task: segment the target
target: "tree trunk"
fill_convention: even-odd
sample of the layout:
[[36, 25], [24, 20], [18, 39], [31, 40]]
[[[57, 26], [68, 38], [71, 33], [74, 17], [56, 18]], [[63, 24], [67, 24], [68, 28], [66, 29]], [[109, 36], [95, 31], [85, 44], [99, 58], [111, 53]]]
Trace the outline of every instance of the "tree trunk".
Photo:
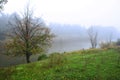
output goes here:
[[27, 63], [30, 63], [30, 55], [31, 57], [30, 53], [27, 52], [26, 55], [26, 59]]

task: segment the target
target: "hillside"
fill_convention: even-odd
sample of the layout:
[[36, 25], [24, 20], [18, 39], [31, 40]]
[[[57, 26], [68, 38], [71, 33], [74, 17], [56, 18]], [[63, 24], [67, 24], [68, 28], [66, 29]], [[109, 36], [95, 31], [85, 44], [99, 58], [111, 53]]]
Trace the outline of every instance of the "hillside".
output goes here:
[[[64, 57], [65, 61], [65, 62], [62, 63], [61, 60], [63, 58], [58, 57], [61, 55], [59, 54], [56, 59], [54, 57], [52, 57], [53, 63], [50, 64], [50, 60], [52, 60], [49, 58], [36, 62], [28, 64], [24, 64], [10, 67], [2, 68], [0, 68], [0, 80], [120, 80], [120, 59], [119, 61], [120, 56], [119, 52], [114, 49], [91, 49], [89, 50], [84, 50], [71, 52], [62, 54], [62, 57]], [[60, 62], [60, 64], [56, 63], [54, 63], [57, 59], [59, 63]], [[53, 55], [55, 55], [54, 53]]]

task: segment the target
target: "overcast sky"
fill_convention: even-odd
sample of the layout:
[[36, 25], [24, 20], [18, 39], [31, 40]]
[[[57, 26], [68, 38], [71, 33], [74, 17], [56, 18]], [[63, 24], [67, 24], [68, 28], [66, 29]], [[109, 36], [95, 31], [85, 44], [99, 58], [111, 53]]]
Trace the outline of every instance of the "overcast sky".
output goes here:
[[[109, 26], [120, 27], [120, 0], [31, 0], [31, 5], [33, 6], [34, 12], [36, 16], [41, 16], [45, 21], [49, 23], [50, 22], [64, 23], [69, 24], [79, 24], [83, 26], [99, 25], [104, 26]], [[28, 0], [8, 0], [8, 2], [5, 6], [4, 12], [8, 13], [12, 13], [16, 11], [19, 12], [23, 10], [27, 1]]]

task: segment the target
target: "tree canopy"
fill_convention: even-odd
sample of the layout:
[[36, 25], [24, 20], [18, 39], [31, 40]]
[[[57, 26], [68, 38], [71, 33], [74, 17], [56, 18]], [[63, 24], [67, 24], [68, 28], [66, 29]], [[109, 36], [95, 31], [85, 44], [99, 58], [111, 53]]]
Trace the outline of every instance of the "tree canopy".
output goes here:
[[49, 31], [51, 30], [47, 27], [46, 26], [44, 22], [39, 18], [37, 18], [33, 17], [33, 12], [27, 7], [22, 15], [22, 17], [15, 16], [14, 21], [10, 21], [9, 24], [11, 27], [12, 25], [11, 31], [8, 35], [8, 38], [6, 42], [6, 46], [7, 52], [8, 54], [19, 55], [24, 55], [26, 56], [26, 60], [28, 64], [30, 61], [30, 56], [33, 54], [35, 54], [43, 52], [47, 50], [47, 46], [48, 48], [51, 44], [52, 38], [55, 36]]

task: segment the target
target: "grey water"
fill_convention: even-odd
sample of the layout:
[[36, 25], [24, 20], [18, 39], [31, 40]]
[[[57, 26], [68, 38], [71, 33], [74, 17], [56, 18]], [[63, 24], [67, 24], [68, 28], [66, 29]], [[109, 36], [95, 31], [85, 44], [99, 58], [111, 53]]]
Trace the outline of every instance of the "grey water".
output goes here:
[[55, 40], [54, 41], [52, 46], [48, 51], [48, 53], [57, 52], [63, 53], [64, 52], [76, 51], [77, 50], [86, 49], [90, 47], [90, 43], [89, 40], [83, 40], [79, 38], [71, 38], [67, 39], [61, 38], [63, 39]]

